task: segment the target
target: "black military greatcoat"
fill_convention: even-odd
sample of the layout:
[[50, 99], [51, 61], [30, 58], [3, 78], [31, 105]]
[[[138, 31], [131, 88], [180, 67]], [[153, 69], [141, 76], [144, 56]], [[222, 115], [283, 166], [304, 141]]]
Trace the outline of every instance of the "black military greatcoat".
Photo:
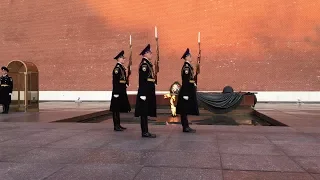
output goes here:
[[0, 79], [1, 86], [0, 87], [0, 104], [2, 104], [6, 105], [11, 103], [11, 97], [10, 93], [12, 93], [13, 87], [13, 81], [11, 77], [7, 75], [5, 76], [1, 76]]
[[129, 104], [126, 88], [127, 90], [126, 81], [126, 72], [125, 68], [122, 64], [118, 63], [117, 63], [113, 70], [113, 85], [112, 96], [111, 100], [110, 111], [115, 112], [130, 112], [131, 110], [130, 102]]
[[[139, 66], [139, 85], [137, 97], [136, 102], [135, 113], [135, 117], [144, 116], [156, 117], [157, 115], [156, 98], [155, 89], [155, 85], [154, 72], [152, 63], [148, 60], [144, 58], [143, 58]], [[140, 98], [140, 96], [146, 96], [146, 100], [145, 101]]]
[[[197, 104], [196, 88], [194, 78], [194, 70], [191, 64], [187, 62], [185, 62], [182, 68], [181, 72], [182, 80], [182, 84], [178, 97], [177, 105], [176, 110], [177, 108], [177, 114], [181, 114], [183, 113], [187, 115], [199, 115], [198, 102]], [[187, 96], [188, 96], [188, 100], [187, 100], [182, 97]]]

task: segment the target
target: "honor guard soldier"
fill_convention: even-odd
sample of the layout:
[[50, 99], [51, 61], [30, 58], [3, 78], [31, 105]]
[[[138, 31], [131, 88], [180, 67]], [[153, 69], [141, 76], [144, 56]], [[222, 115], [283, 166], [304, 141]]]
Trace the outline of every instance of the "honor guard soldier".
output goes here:
[[155, 83], [155, 76], [154, 74], [153, 65], [150, 61], [152, 57], [152, 53], [150, 49], [150, 44], [148, 44], [145, 49], [144, 48], [140, 54], [140, 55], [144, 56], [143, 57], [141, 62], [139, 66], [139, 85], [137, 97], [136, 101], [135, 116], [135, 117], [139, 117], [139, 115], [141, 119], [141, 123], [142, 137], [153, 138], [157, 137], [155, 136], [157, 135], [149, 133], [148, 128], [148, 116], [152, 117], [156, 117], [156, 106]]
[[126, 129], [126, 128], [121, 126], [120, 123], [120, 112], [124, 112], [126, 113], [131, 111], [131, 109], [128, 98], [126, 88], [127, 90], [127, 81], [126, 70], [123, 64], [125, 63], [124, 51], [121, 51], [114, 59], [118, 61], [113, 70], [113, 86], [111, 102], [110, 109], [113, 113], [114, 131], [122, 131]]
[[1, 67], [2, 75], [0, 78], [0, 84], [1, 82], [0, 91], [0, 104], [2, 104], [3, 108], [3, 114], [8, 114], [9, 110], [9, 108], [11, 101], [11, 96], [13, 88], [13, 81], [11, 77], [9, 76], [8, 75], [9, 69], [8, 71], [7, 67]]
[[183, 132], [189, 132], [193, 133], [197, 131], [189, 127], [189, 123], [188, 120], [187, 115], [199, 115], [199, 111], [198, 106], [196, 94], [196, 86], [194, 78], [194, 70], [191, 64], [192, 60], [191, 55], [188, 48], [181, 58], [185, 60], [181, 71], [182, 81], [182, 85], [178, 96], [177, 107], [177, 114], [180, 114], [181, 118], [181, 123], [183, 128]]

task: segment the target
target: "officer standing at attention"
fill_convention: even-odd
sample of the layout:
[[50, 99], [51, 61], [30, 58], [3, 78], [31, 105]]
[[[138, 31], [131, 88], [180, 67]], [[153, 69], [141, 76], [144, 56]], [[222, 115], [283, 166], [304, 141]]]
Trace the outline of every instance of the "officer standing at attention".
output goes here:
[[124, 112], [126, 113], [131, 111], [130, 103], [129, 102], [126, 89], [127, 89], [127, 83], [126, 78], [127, 78], [126, 74], [126, 70], [124, 66], [123, 65], [125, 61], [124, 52], [125, 51], [121, 51], [114, 59], [118, 61], [113, 70], [113, 86], [111, 102], [110, 109], [113, 113], [114, 131], [122, 131], [126, 129], [126, 128], [121, 126], [120, 123], [120, 112]]
[[196, 86], [194, 78], [194, 70], [191, 64], [192, 60], [191, 55], [188, 48], [181, 58], [185, 60], [181, 71], [182, 81], [182, 85], [178, 96], [177, 107], [177, 114], [180, 114], [181, 118], [181, 123], [183, 128], [183, 132], [191, 133], [195, 133], [197, 131], [189, 127], [189, 123], [188, 120], [187, 115], [199, 115], [199, 111], [198, 106], [196, 94]]
[[2, 75], [0, 78], [0, 85], [1, 83], [0, 90], [0, 105], [1, 103], [3, 107], [3, 111], [2, 114], [8, 114], [9, 110], [9, 108], [11, 101], [11, 96], [13, 88], [13, 81], [11, 77], [7, 75], [9, 71], [6, 66], [5, 68], [4, 65], [1, 69], [2, 73]]
[[154, 134], [149, 133], [148, 128], [148, 116], [155, 117], [156, 117], [156, 103], [155, 86], [155, 82], [153, 66], [151, 62], [150, 61], [152, 58], [152, 53], [150, 49], [150, 44], [148, 44], [145, 49], [144, 48], [140, 54], [140, 55], [144, 56], [143, 57], [141, 62], [139, 66], [139, 85], [137, 97], [136, 101], [135, 116], [135, 117], [139, 117], [140, 115], [141, 121], [141, 125], [142, 137], [152, 138], [156, 138], [156, 135]]

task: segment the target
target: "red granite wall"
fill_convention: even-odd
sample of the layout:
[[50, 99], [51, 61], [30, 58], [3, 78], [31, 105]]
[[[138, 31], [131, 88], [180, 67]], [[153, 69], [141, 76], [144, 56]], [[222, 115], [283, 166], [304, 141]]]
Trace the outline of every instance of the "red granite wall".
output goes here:
[[0, 2], [0, 63], [5, 64], [14, 59], [32, 61], [38, 66], [40, 73], [40, 90], [111, 90], [111, 71], [115, 62], [112, 58], [121, 50], [128, 50], [129, 32], [133, 37], [133, 45], [134, 61], [132, 81], [132, 85], [128, 90], [137, 90], [137, 69], [140, 59], [138, 55], [147, 43], [150, 43], [155, 51], [154, 25], [158, 25], [161, 59], [158, 90], [167, 90], [172, 82], [180, 78], [181, 56], [188, 46], [195, 57], [197, 52], [197, 32], [201, 31], [203, 59], [199, 85], [199, 90], [220, 90], [226, 85], [232, 85], [237, 90], [254, 90], [258, 91], [289, 90], [320, 90], [320, 1], [310, 0], [237, 0], [181, 0], [177, 1], [167, 0], [150, 0], [146, 1], [128, 0], [65, 0], [44, 1], [34, 0], [8, 0]]

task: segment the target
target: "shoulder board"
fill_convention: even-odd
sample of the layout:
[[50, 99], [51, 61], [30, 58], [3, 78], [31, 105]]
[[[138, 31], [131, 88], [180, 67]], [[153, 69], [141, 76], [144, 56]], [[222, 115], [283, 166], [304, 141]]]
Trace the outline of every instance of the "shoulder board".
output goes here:
[[146, 63], [148, 62], [144, 61], [140, 63], [140, 66], [148, 64]]
[[141, 66], [145, 66], [144, 65], [148, 66], [149, 65], [145, 62], [143, 62], [139, 65]]

